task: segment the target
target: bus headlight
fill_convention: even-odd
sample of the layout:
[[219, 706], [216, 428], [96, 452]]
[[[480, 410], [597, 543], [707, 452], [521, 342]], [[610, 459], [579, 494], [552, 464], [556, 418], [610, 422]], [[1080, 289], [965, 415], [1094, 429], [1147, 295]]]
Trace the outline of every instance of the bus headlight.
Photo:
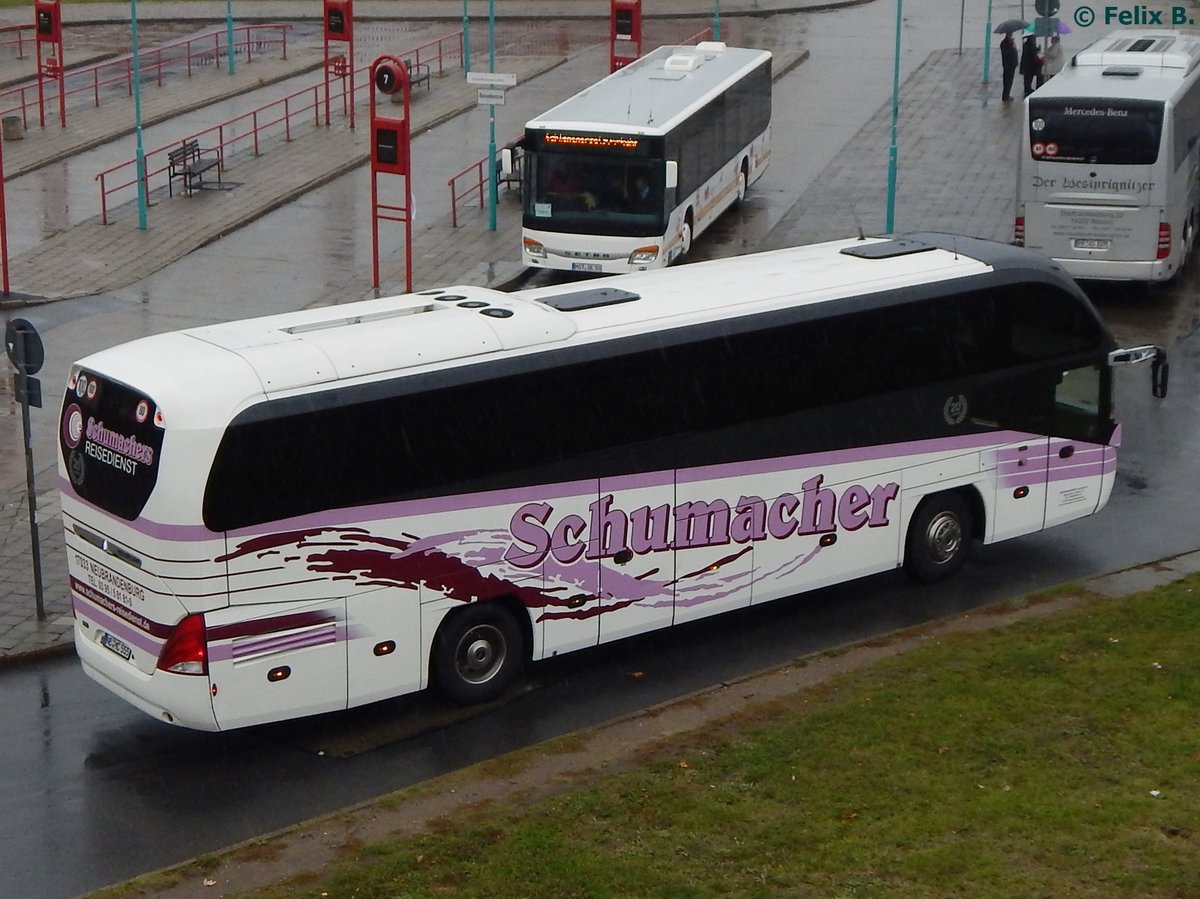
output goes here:
[[659, 248], [656, 244], [635, 249], [629, 256], [629, 263], [633, 265], [648, 264], [654, 262], [659, 253]]
[[545, 258], [547, 254], [544, 245], [537, 241], [527, 237], [523, 238], [523, 245], [526, 252], [532, 257]]

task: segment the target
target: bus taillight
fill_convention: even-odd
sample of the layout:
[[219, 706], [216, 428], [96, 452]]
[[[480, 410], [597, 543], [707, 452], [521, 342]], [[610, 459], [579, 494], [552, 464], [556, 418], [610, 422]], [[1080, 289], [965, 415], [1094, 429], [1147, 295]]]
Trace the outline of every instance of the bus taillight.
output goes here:
[[1156, 259], [1165, 259], [1169, 257], [1171, 248], [1171, 229], [1169, 224], [1165, 223], [1160, 223], [1159, 227]]
[[206, 630], [203, 615], [198, 613], [187, 616], [177, 624], [164, 645], [157, 663], [157, 668], [166, 672], [194, 675], [207, 675], [207, 653]]
[[1014, 221], [1013, 240], [1014, 245], [1021, 247], [1025, 245], [1025, 216], [1017, 216]]

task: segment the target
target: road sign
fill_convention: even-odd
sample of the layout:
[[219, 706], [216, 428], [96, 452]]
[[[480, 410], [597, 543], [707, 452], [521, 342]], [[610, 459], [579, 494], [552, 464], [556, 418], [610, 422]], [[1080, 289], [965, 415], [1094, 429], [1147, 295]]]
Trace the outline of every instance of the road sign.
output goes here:
[[471, 72], [467, 74], [467, 82], [470, 84], [492, 87], [512, 87], [516, 85], [517, 81], [516, 75], [511, 73]]
[[18, 372], [13, 374], [13, 378], [15, 399], [20, 403], [36, 408], [42, 408], [42, 395], [40, 378], [25, 376]]
[[44, 362], [44, 349], [40, 336], [33, 325], [26, 320], [18, 318], [8, 321], [5, 333], [5, 344], [8, 358], [19, 371], [27, 375], [34, 375], [40, 370]]
[[1051, 37], [1060, 34], [1060, 21], [1058, 18], [1042, 16], [1035, 19], [1033, 35], [1037, 37]]
[[480, 88], [477, 93], [477, 99], [478, 105], [483, 105], [496, 106], [505, 104], [505, 90], [501, 88]]
[[1035, 0], [1035, 9], [1040, 16], [1047, 17], [1052, 17], [1056, 15], [1060, 8], [1060, 0]]

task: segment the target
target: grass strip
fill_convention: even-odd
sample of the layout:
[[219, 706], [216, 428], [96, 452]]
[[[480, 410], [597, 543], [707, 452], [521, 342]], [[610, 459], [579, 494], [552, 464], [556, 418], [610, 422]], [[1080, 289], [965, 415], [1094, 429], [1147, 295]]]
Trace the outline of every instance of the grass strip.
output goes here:
[[987, 632], [952, 636], [783, 701], [744, 710], [721, 739], [698, 733], [673, 743], [644, 765], [534, 805], [493, 805], [444, 819], [434, 833], [366, 846], [322, 877], [245, 895], [258, 899], [356, 897], [664, 897], [756, 896], [870, 897], [1189, 897], [1200, 896], [1200, 681], [1197, 677], [1200, 576], [1121, 600], [1093, 600], [1080, 610]]

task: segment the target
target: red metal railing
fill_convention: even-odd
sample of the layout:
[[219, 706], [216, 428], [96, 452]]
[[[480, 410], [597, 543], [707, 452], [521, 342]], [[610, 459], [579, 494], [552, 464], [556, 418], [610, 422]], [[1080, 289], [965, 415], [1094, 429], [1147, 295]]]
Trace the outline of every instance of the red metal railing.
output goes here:
[[24, 59], [24, 45], [33, 41], [32, 35], [27, 38], [23, 33], [27, 31], [33, 32], [34, 24], [20, 24], [14, 25], [0, 26], [0, 47], [16, 44], [17, 50], [17, 58]]
[[[293, 127], [310, 122], [320, 128], [326, 107], [324, 93], [325, 82], [321, 81], [217, 125], [193, 133], [144, 153], [146, 188], [148, 193], [153, 181], [169, 170], [169, 152], [194, 139], [205, 149], [218, 151], [223, 169], [228, 156], [241, 150], [251, 150], [255, 156], [262, 155], [264, 140], [279, 137], [286, 142], [293, 139]], [[457, 31], [398, 54], [403, 58], [429, 65], [442, 76], [451, 60], [462, 57], [462, 32]], [[108, 211], [114, 204], [113, 195], [137, 186], [136, 159], [131, 159], [98, 173], [95, 177], [100, 186], [101, 219], [103, 224], [109, 224]], [[341, 103], [344, 115], [348, 104], [349, 76], [347, 72], [333, 97]], [[361, 84], [369, 77], [371, 63], [355, 70], [356, 81]]]
[[[181, 39], [140, 51], [138, 55], [139, 68], [143, 79], [153, 76], [160, 87], [163, 83], [164, 71], [169, 66], [183, 64], [189, 78], [195, 68], [214, 65], [225, 56], [227, 31], [223, 28], [202, 35]], [[90, 66], [70, 70], [65, 73], [64, 103], [81, 94], [90, 94], [94, 106], [100, 106], [100, 88], [115, 84], [124, 85], [128, 96], [133, 94], [133, 55], [129, 55]], [[250, 62], [253, 55], [272, 47], [279, 47], [283, 59], [287, 52], [287, 33], [291, 26], [286, 24], [249, 24], [236, 26], [233, 49], [240, 56], [244, 51], [246, 62]], [[38, 88], [36, 80], [0, 92], [0, 117], [20, 113], [23, 125], [28, 128], [28, 111], [38, 109]], [[46, 101], [52, 101], [57, 109], [57, 91], [45, 95]]]
[[[462, 200], [466, 200], [477, 195], [479, 208], [483, 208], [484, 204], [485, 188], [487, 184], [485, 171], [487, 167], [488, 158], [486, 157], [451, 177], [448, 182], [452, 219], [452, 227], [457, 227], [457, 210]], [[709, 26], [677, 43], [681, 45], [688, 45], [709, 39], [713, 28]], [[505, 146], [511, 149], [515, 148], [516, 141]], [[497, 170], [492, 177], [501, 178], [500, 174]], [[511, 182], [504, 181], [506, 189]], [[476, 173], [471, 177], [472, 172]]]

